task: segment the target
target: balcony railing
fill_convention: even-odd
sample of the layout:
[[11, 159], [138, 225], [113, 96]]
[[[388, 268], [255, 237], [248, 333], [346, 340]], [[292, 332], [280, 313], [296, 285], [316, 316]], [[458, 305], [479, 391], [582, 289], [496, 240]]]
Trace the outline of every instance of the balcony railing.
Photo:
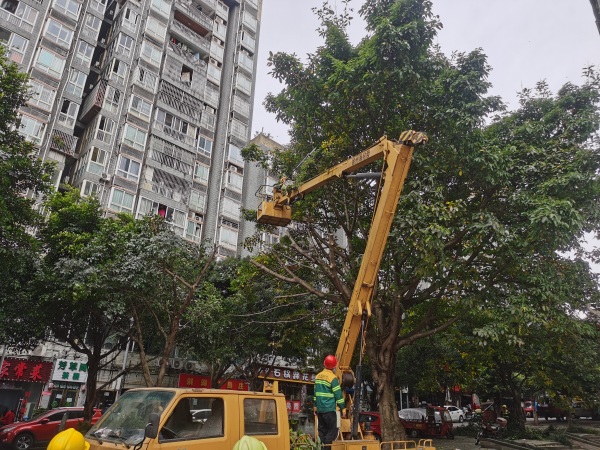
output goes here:
[[197, 69], [202, 70], [206, 68], [207, 63], [197, 57], [191, 52], [172, 42], [169, 42], [169, 48], [176, 54], [183, 58]]
[[27, 32], [33, 32], [33, 25], [27, 22], [13, 14], [4, 9], [0, 9], [0, 19], [5, 20], [14, 25]]
[[50, 141], [50, 149], [65, 154], [69, 156], [74, 156], [78, 138], [62, 131], [55, 129], [52, 134]]
[[7, 55], [10, 60], [18, 64], [21, 64], [23, 60], [23, 54], [14, 50], [9, 50], [8, 55]]
[[206, 29], [207, 30], [212, 30], [212, 19], [196, 9], [191, 7], [189, 2], [185, 0], [176, 0], [175, 3], [176, 8], [183, 12], [183, 13]]
[[195, 139], [180, 131], [174, 129], [160, 122], [156, 121], [154, 123], [154, 128], [175, 139], [179, 141], [187, 144], [191, 146], [195, 146]]
[[210, 51], [210, 42], [205, 38], [184, 25], [180, 22], [174, 19], [171, 24], [171, 29], [179, 33], [188, 39], [192, 45], [194, 45], [202, 50], [207, 53]]

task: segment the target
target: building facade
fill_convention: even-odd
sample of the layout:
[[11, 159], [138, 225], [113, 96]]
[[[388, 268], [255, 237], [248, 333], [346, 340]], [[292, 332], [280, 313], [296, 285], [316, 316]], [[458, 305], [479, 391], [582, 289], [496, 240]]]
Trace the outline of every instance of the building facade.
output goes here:
[[253, 168], [243, 161], [240, 150], [247, 144], [250, 134], [262, 0], [1, 0], [0, 5], [0, 36], [9, 50], [9, 58], [31, 76], [32, 97], [22, 109], [22, 134], [39, 147], [40, 157], [57, 163], [53, 181], [57, 189], [66, 184], [74, 185], [84, 195], [97, 195], [108, 214], [127, 211], [138, 218], [152, 212], [164, 216], [177, 233], [194, 242], [207, 241], [218, 246], [220, 257], [240, 255], [242, 203], [245, 185]]

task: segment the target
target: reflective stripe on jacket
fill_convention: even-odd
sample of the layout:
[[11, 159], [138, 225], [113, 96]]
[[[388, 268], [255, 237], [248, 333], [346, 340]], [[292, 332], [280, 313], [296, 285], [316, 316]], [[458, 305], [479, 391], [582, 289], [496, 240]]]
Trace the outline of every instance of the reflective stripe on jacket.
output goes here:
[[339, 382], [335, 374], [330, 369], [325, 369], [317, 374], [315, 378], [314, 393], [314, 403], [319, 413], [336, 411], [336, 404], [342, 411], [345, 407], [345, 404]]

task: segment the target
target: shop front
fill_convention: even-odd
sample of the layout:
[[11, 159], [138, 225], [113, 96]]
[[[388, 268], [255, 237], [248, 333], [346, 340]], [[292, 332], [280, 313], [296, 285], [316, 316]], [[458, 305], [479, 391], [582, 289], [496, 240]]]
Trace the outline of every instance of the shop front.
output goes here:
[[55, 361], [50, 382], [40, 405], [44, 408], [53, 408], [67, 406], [83, 406], [85, 399], [85, 384], [87, 380], [87, 362], [75, 360], [59, 359]]
[[14, 410], [18, 419], [31, 416], [42, 398], [43, 388], [50, 380], [52, 369], [52, 363], [33, 359], [5, 358], [0, 371], [0, 405]]

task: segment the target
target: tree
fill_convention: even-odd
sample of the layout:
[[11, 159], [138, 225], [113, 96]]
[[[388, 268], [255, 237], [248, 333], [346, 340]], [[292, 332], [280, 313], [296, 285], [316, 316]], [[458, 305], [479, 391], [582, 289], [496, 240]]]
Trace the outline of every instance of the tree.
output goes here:
[[[299, 183], [366, 148], [382, 135], [397, 136], [406, 128], [427, 132], [430, 140], [426, 148], [416, 151], [387, 245], [374, 298], [366, 350], [378, 392], [385, 441], [401, 438], [403, 431], [397, 415], [394, 394], [396, 358], [399, 350], [420, 339], [443, 331], [481, 311], [497, 311], [504, 306], [518, 310], [519, 304], [546, 312], [563, 306], [564, 296], [556, 296], [556, 290], [567, 290], [572, 280], [565, 275], [586, 253], [579, 243], [584, 232], [598, 229], [599, 208], [597, 175], [600, 161], [597, 142], [592, 139], [598, 127], [598, 75], [588, 70], [583, 86], [566, 85], [553, 97], [544, 83], [523, 92], [519, 110], [504, 115], [501, 100], [486, 96], [489, 67], [481, 50], [445, 57], [432, 43], [440, 23], [432, 14], [430, 0], [366, 0], [360, 11], [370, 34], [353, 48], [345, 33], [349, 12], [337, 16], [326, 5], [318, 11], [324, 43], [304, 64], [296, 56], [279, 53], [270, 56], [273, 76], [286, 85], [280, 93], [266, 97], [265, 106], [291, 128], [292, 146], [277, 156], [272, 167]], [[295, 206], [295, 217], [305, 221], [300, 230], [289, 230], [289, 240], [278, 253], [254, 262], [266, 272], [314, 294], [327, 304], [347, 305], [362, 253], [375, 200], [371, 183], [345, 180], [309, 195]], [[284, 258], [318, 270], [303, 279], [285, 267]], [[517, 344], [518, 336], [507, 335], [508, 343]], [[498, 329], [489, 326], [484, 330], [494, 336]], [[492, 114], [499, 114], [491, 125], [487, 123]], [[572, 250], [575, 260], [562, 256]], [[581, 276], [590, 278], [589, 267]], [[335, 239], [342, 232], [344, 241]]]
[[41, 216], [34, 206], [37, 197], [47, 194], [51, 188], [50, 177], [53, 171], [52, 164], [42, 162], [36, 155], [36, 148], [19, 134], [20, 122], [18, 111], [25, 103], [29, 96], [28, 91], [28, 75], [19, 72], [17, 65], [6, 59], [3, 47], [0, 53], [0, 258], [0, 277], [3, 281], [3, 288], [0, 293], [0, 321], [4, 324], [0, 332], [0, 341], [9, 347], [20, 348], [29, 348], [37, 343], [44, 335], [44, 329], [39, 327], [33, 310], [27, 320], [23, 320], [21, 304], [32, 294], [28, 286], [38, 260], [38, 243], [29, 231], [40, 223]]
[[132, 218], [124, 215], [115, 219], [102, 217], [103, 211], [97, 199], [93, 197], [81, 198], [77, 190], [73, 189], [65, 193], [57, 192], [49, 198], [46, 204], [49, 214], [47, 221], [40, 229], [40, 235], [44, 245], [45, 255], [35, 280], [36, 294], [30, 303], [29, 309], [40, 313], [40, 324], [51, 330], [51, 337], [65, 341], [77, 352], [87, 356], [86, 400], [84, 407], [84, 418], [91, 419], [96, 400], [98, 374], [103, 367], [110, 366], [129, 338], [130, 332], [130, 316], [127, 310], [122, 287], [115, 276], [119, 268], [115, 263], [122, 251], [125, 239], [133, 225]]
[[[140, 355], [142, 372], [147, 386], [161, 385], [167, 372], [169, 360], [174, 350], [188, 310], [194, 302], [212, 301], [214, 292], [206, 284], [206, 275], [214, 262], [215, 250], [209, 253], [205, 247], [186, 241], [172, 230], [171, 225], [159, 216], [148, 216], [134, 222], [132, 231], [124, 242], [123, 250], [115, 263], [115, 270], [113, 277], [120, 285], [125, 299], [127, 312], [133, 319], [134, 332], [132, 338], [137, 345]], [[153, 379], [150, 371], [148, 353], [149, 348], [160, 355], [158, 375]]]

